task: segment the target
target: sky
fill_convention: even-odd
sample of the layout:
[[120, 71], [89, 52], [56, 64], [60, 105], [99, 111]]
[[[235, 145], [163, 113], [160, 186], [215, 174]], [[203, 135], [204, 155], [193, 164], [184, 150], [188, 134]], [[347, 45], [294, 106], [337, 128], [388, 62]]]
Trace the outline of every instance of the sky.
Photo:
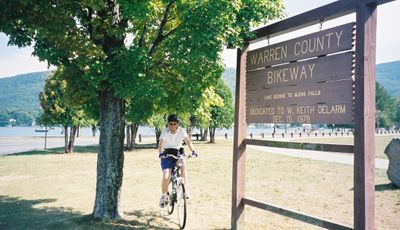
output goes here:
[[[395, 23], [400, 21], [400, 1], [394, 1], [389, 3], [378, 6], [377, 27], [377, 57], [376, 62], [381, 63], [400, 60], [400, 31]], [[8, 39], [5, 34], [0, 33], [0, 78], [13, 76], [21, 74], [48, 70], [47, 62], [39, 62], [38, 58], [31, 55], [33, 47], [20, 48], [13, 46], [7, 46]], [[286, 16], [290, 17], [329, 3], [334, 2], [334, 0], [283, 0], [286, 7]], [[271, 44], [309, 33], [315, 32], [319, 30], [319, 24], [309, 28], [286, 35], [269, 39]], [[236, 50], [225, 50], [222, 55], [226, 67], [236, 67]], [[321, 29], [323, 29], [342, 24], [347, 22], [354, 21], [354, 15], [350, 15], [339, 20], [324, 22]], [[252, 45], [249, 49], [267, 45], [266, 41]]]

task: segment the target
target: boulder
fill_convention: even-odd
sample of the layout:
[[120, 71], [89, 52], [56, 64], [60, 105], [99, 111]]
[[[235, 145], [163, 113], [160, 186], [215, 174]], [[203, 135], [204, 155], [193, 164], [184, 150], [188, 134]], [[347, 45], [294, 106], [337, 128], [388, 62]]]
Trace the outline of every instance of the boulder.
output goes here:
[[395, 186], [400, 187], [400, 139], [396, 138], [394, 138], [388, 145], [385, 150], [384, 152], [387, 156], [389, 160], [389, 166], [387, 172], [388, 177], [389, 179]]

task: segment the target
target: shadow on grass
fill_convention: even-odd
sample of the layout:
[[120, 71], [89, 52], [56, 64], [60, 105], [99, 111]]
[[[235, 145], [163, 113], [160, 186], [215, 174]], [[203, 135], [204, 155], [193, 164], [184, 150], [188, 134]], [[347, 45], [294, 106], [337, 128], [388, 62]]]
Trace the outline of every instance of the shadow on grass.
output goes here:
[[[66, 154], [70, 154], [64, 152], [64, 147], [58, 147], [54, 148], [50, 148], [45, 150], [34, 150], [21, 152], [5, 155], [6, 156], [16, 156], [37, 155], [51, 155]], [[78, 146], [74, 146], [74, 153], [97, 153], [99, 149], [97, 143], [96, 145]], [[134, 149], [124, 149], [124, 151], [128, 152], [140, 150], [145, 149], [157, 149], [157, 144], [155, 143], [152, 143], [148, 144], [135, 144], [135, 145]], [[208, 142], [202, 142], [198, 141], [200, 142], [195, 143], [196, 145], [211, 144]]]
[[[55, 148], [52, 148], [44, 150], [36, 150], [21, 152], [7, 155], [9, 156], [13, 156], [32, 155], [39, 155], [66, 154], [70, 154], [64, 152], [64, 147], [59, 147]], [[98, 151], [98, 145], [90, 145], [86, 146], [74, 146], [74, 153], [97, 153]]]
[[[65, 154], [69, 154], [71, 153], [65, 153], [64, 151], [64, 147], [59, 147], [55, 148], [51, 148], [44, 150], [34, 150], [21, 152], [5, 155], [6, 156], [17, 156], [36, 155], [54, 155]], [[74, 146], [74, 152], [71, 154], [77, 153], [92, 153], [97, 154], [98, 152], [98, 145], [89, 145], [87, 146]], [[137, 144], [133, 150], [125, 150], [127, 149], [124, 150], [128, 152], [130, 151], [134, 151], [144, 149], [157, 149], [156, 144]]]
[[155, 149], [157, 148], [157, 144], [155, 143], [150, 143], [148, 144], [134, 144], [134, 149], [128, 149], [128, 151], [131, 150], [149, 149]]
[[394, 190], [399, 190], [400, 188], [396, 187], [393, 183], [389, 183], [385, 184], [375, 185], [375, 191], [379, 191]]
[[104, 221], [95, 219], [90, 215], [85, 214], [75, 211], [70, 208], [60, 207], [41, 207], [35, 208], [34, 205], [42, 205], [48, 203], [55, 202], [55, 199], [24, 200], [16, 197], [0, 196], [0, 229], [19, 229], [23, 230], [28, 229], [108, 229], [162, 229], [171, 229], [152, 225], [153, 220], [162, 218], [162, 221], [168, 222], [168, 218], [162, 217], [160, 213], [141, 210], [128, 213], [126, 215], [139, 218], [143, 217], [147, 217], [148, 220], [144, 223], [134, 220], [130, 220]]
[[[386, 191], [391, 190], [389, 191], [396, 190], [400, 190], [400, 188], [396, 187], [393, 183], [386, 183], [388, 184], [383, 184], [375, 185], [375, 191], [379, 192], [382, 191]], [[354, 191], [354, 187], [350, 189], [350, 191]]]

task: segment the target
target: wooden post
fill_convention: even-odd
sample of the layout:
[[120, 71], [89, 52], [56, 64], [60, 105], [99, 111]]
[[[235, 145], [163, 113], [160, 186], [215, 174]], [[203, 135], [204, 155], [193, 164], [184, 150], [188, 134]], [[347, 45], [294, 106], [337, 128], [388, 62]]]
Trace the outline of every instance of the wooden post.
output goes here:
[[45, 136], [44, 149], [45, 151], [47, 148], [47, 136], [48, 130], [46, 125], [45, 130]]
[[363, 4], [358, 6], [356, 12], [356, 27], [357, 31], [356, 36], [355, 86], [355, 126], [354, 149], [355, 153], [354, 158], [354, 229], [375, 229], [374, 192], [375, 181], [374, 178], [374, 155], [375, 149], [374, 136], [375, 114], [375, 69], [376, 47], [376, 10], [377, 6], [376, 2], [368, 5]]
[[245, 193], [245, 155], [246, 145], [245, 141], [247, 134], [246, 114], [245, 107], [246, 89], [245, 91], [246, 75], [246, 57], [249, 46], [247, 43], [242, 50], [238, 49], [237, 54], [236, 86], [235, 117], [234, 134], [233, 156], [232, 179], [232, 199], [231, 222], [231, 227], [233, 230], [240, 229], [244, 229], [244, 204], [243, 200]]

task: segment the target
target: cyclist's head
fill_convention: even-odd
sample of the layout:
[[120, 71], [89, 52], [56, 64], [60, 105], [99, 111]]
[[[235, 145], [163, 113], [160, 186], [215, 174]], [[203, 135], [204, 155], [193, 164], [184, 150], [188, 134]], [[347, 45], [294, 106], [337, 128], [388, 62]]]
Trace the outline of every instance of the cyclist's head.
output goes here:
[[169, 115], [167, 119], [168, 123], [174, 122], [179, 123], [180, 122], [178, 116], [176, 114], [172, 114], [170, 115]]

